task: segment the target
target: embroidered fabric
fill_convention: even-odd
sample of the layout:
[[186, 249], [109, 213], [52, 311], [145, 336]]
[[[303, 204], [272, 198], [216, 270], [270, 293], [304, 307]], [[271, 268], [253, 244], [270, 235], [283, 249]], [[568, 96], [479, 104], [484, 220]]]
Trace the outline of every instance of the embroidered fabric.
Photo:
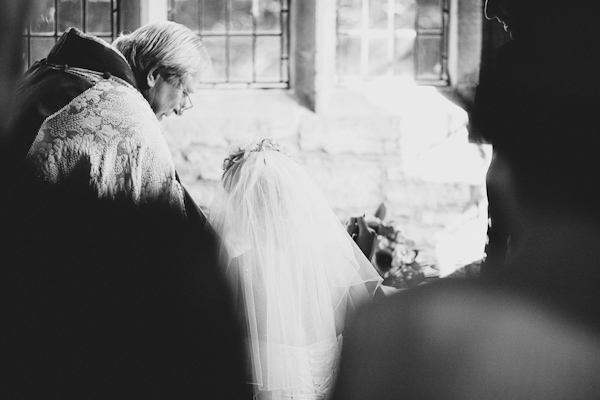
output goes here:
[[96, 84], [75, 98], [67, 105], [44, 121], [25, 159], [26, 164], [32, 168], [38, 179], [54, 184], [68, 183], [77, 177], [87, 176], [90, 189], [101, 199], [124, 200], [135, 205], [146, 204], [165, 204], [185, 214], [183, 190], [176, 178], [174, 165], [160, 125], [149, 105], [140, 93], [126, 82], [114, 77], [104, 79], [98, 74], [77, 69], [76, 73], [85, 75]]

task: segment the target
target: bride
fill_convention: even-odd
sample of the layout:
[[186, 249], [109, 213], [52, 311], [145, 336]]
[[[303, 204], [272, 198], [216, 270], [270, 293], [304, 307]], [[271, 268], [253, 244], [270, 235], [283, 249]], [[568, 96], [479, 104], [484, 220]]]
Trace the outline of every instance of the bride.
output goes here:
[[240, 147], [224, 160], [222, 184], [211, 207], [209, 219], [222, 239], [221, 255], [225, 258], [226, 272], [236, 296], [238, 314], [245, 325], [250, 377], [256, 399], [324, 399], [333, 383], [346, 317], [360, 304], [371, 299], [381, 283], [381, 278], [347, 233], [308, 174], [270, 138]]

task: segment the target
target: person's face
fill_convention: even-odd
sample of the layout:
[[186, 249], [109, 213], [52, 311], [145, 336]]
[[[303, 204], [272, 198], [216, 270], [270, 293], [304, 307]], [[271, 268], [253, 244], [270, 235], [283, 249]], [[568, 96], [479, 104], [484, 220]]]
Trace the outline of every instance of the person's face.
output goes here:
[[193, 88], [185, 78], [173, 78], [167, 79], [160, 74], [151, 72], [148, 77], [148, 89], [143, 94], [155, 113], [156, 117], [160, 120], [165, 116], [169, 116], [173, 113], [180, 115], [187, 109], [191, 107], [191, 102], [188, 94], [193, 92]]
[[533, 21], [533, 16], [528, 7], [529, 0], [486, 0], [485, 5], [485, 15], [488, 20], [496, 19], [504, 25], [505, 31], [509, 33], [513, 39], [519, 39], [523, 33]]

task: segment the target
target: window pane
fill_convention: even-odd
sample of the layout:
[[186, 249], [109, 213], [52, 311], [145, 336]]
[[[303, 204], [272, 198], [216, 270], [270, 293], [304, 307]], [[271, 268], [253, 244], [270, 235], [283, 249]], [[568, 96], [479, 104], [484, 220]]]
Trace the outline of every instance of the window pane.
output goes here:
[[42, 59], [46, 57], [53, 46], [55, 42], [55, 38], [42, 38], [32, 37], [30, 44], [31, 63]]
[[421, 36], [417, 38], [417, 80], [441, 80], [443, 71], [441, 63], [442, 55], [441, 56], [443, 42], [441, 37], [433, 37]]
[[229, 26], [231, 31], [240, 31], [253, 32], [252, 0], [231, 0], [231, 5], [230, 24]]
[[54, 33], [55, 13], [54, 0], [39, 0], [40, 5], [38, 9], [40, 12], [39, 14], [34, 16], [31, 21], [31, 33]]
[[216, 1], [212, 0], [202, 0], [201, 15], [201, 29], [212, 32], [224, 32], [226, 28], [226, 14], [227, 0]]
[[[391, 75], [412, 77], [423, 83], [439, 85], [445, 83], [447, 79], [444, 44], [446, 39], [448, 10], [443, 9], [448, 0], [338, 0], [337, 39], [337, 72], [341, 83], [350, 82], [351, 78], [367, 79], [371, 77]], [[361, 19], [365, 16], [364, 9], [368, 5], [368, 30], [364, 29]]]
[[172, 12], [174, 16], [172, 20], [176, 22], [186, 26], [193, 30], [199, 30], [198, 21], [197, 17], [199, 4], [197, 0], [174, 0]]
[[361, 29], [362, 19], [362, 9], [361, 0], [339, 0], [339, 3], [337, 17], [338, 32], [345, 32], [349, 30], [356, 29]]
[[212, 63], [210, 70], [206, 72], [202, 78], [203, 81], [212, 82], [224, 82], [226, 79], [226, 66], [225, 62], [226, 58], [226, 41], [225, 37], [204, 37], [203, 41], [211, 57]]
[[369, 21], [370, 19], [369, 28], [372, 29], [386, 29], [388, 24], [388, 0], [369, 0]]
[[388, 72], [388, 68], [391, 60], [388, 60], [387, 51], [387, 40], [384, 38], [371, 38], [369, 41], [369, 70], [368, 72], [369, 76], [380, 76], [384, 75]]
[[111, 34], [111, 16], [112, 12], [111, 8], [111, 4], [109, 0], [87, 0], [87, 10], [86, 14], [87, 20], [86, 22], [87, 26], [87, 32], [102, 34]]
[[118, 20], [119, 22], [119, 17], [118, 12], [113, 12], [112, 15], [112, 24], [113, 30], [111, 33], [111, 43], [119, 34], [120, 33], [119, 29], [119, 25]]
[[230, 72], [229, 81], [234, 82], [251, 82], [253, 77], [252, 50], [252, 37], [230, 37], [229, 42]]
[[256, 74], [256, 80], [260, 81], [279, 82], [281, 77], [280, 70], [280, 54], [281, 42], [279, 37], [257, 37], [256, 42], [256, 56], [255, 60]]
[[63, 32], [69, 27], [76, 27], [83, 30], [82, 15], [82, 0], [60, 0], [58, 4], [58, 28], [59, 32]]
[[418, 29], [443, 29], [443, 0], [419, 0], [419, 9], [417, 25]]
[[360, 49], [361, 39], [358, 37], [342, 36], [338, 36], [337, 55], [337, 64], [338, 74], [341, 76], [360, 76]]
[[260, 0], [259, 7], [259, 14], [258, 18], [257, 25], [258, 30], [267, 31], [280, 32], [281, 25], [280, 21], [281, 9], [281, 4], [280, 0]]
[[395, 7], [395, 18], [394, 25], [395, 29], [405, 28], [415, 30], [416, 12], [416, 7], [415, 0], [396, 0]]
[[97, 37], [103, 40], [108, 43], [111, 43], [112, 41], [112, 37], [110, 36], [102, 36], [98, 35]]
[[394, 52], [394, 72], [396, 75], [409, 76], [414, 76], [414, 60], [413, 56], [414, 52], [415, 34], [415, 30], [404, 29], [396, 31], [395, 47]]

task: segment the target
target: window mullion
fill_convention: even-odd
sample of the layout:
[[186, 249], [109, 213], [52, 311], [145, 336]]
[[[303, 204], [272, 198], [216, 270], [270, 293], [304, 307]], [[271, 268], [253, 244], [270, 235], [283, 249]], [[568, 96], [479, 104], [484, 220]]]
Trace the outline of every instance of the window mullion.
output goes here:
[[369, 74], [369, 14], [370, 0], [362, 0], [361, 21], [361, 75], [363, 78], [367, 78]]
[[87, 0], [82, 0], [82, 8], [81, 12], [82, 22], [82, 29], [84, 32], [88, 32], [87, 15]]
[[225, 54], [225, 81], [228, 82], [230, 81], [230, 22], [231, 0], [226, 0], [227, 2], [225, 10], [225, 42], [226, 51]]
[[443, 36], [442, 45], [442, 73], [441, 77], [444, 82], [448, 83], [449, 79], [448, 70], [448, 42], [449, 20], [450, 11], [449, 6], [449, 0], [443, 0], [443, 11], [442, 19], [443, 23], [442, 38]]
[[394, 64], [395, 42], [395, 0], [388, 0], [387, 5], [387, 26], [388, 30], [387, 41], [387, 74], [391, 76], [394, 74]]
[[56, 41], [58, 37], [59, 15], [59, 4], [58, 0], [54, 0], [54, 35], [55, 41]]
[[259, 8], [259, 0], [252, 0], [252, 55], [251, 53], [252, 61], [252, 81], [253, 83], [257, 82], [256, 69], [256, 51], [257, 33], [257, 29], [259, 14], [260, 13]]

